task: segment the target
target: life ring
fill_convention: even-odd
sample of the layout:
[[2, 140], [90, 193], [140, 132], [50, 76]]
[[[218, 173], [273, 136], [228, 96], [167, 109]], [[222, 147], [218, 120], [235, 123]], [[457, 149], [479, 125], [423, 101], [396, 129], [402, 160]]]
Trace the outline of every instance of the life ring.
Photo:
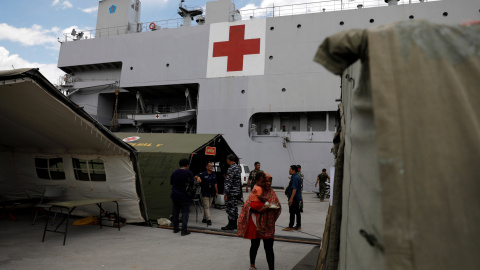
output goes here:
[[156, 27], [155, 23], [153, 22], [152, 21], [149, 25], [149, 29], [152, 30], [154, 30]]

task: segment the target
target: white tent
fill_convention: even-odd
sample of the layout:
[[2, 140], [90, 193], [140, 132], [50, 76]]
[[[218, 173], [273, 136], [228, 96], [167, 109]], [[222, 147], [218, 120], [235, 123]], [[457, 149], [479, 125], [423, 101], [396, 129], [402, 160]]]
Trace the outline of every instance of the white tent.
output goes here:
[[[120, 215], [130, 222], [144, 222], [147, 217], [143, 203], [141, 188], [137, 174], [136, 150], [116, 137], [79, 107], [62, 94], [40, 74], [37, 69], [18, 69], [9, 71], [0, 71], [0, 133], [0, 194], [3, 200], [9, 200], [41, 197], [46, 186], [51, 185], [64, 187], [64, 200], [74, 200], [88, 198], [120, 198]], [[98, 214], [98, 208], [94, 205], [86, 207], [78, 207], [73, 214], [83, 216], [91, 214]], [[105, 204], [104, 209], [112, 213], [116, 207]]]

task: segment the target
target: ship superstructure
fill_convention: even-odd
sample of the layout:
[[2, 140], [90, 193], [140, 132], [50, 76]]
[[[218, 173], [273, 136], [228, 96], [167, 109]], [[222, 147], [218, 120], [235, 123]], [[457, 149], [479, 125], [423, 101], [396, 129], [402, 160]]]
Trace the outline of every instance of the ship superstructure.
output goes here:
[[67, 73], [61, 85], [67, 96], [104, 125], [118, 132], [221, 133], [244, 163], [252, 165], [256, 161], [261, 161], [263, 169], [273, 175], [274, 186], [286, 186], [288, 182], [288, 165], [301, 163], [306, 180], [304, 189], [311, 190], [321, 168], [333, 168], [332, 142], [336, 129], [335, 117], [340, 96], [340, 79], [312, 61], [319, 44], [328, 36], [342, 30], [373, 27], [394, 21], [423, 19], [446, 24], [459, 24], [466, 20], [479, 19], [480, 5], [477, 0], [452, 1], [388, 1], [388, 6], [377, 7], [385, 1], [330, 1], [252, 10], [237, 10], [231, 0], [207, 1], [205, 16], [202, 8], [188, 8], [181, 1], [178, 12], [183, 18], [172, 20], [140, 23], [140, 0], [105, 0], [99, 2], [97, 30], [69, 34], [61, 46], [58, 67]]

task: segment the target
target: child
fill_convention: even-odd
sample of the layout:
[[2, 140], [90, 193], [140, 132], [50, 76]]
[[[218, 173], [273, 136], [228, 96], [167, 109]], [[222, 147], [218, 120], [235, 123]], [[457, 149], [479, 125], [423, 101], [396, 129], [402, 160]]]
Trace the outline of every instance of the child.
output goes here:
[[249, 197], [251, 202], [259, 203], [263, 205], [266, 201], [266, 199], [262, 196], [263, 192], [263, 187], [265, 180], [265, 178], [261, 177], [263, 178], [260, 178], [253, 188]]
[[[263, 191], [266, 178], [265, 174], [261, 173], [259, 173], [258, 175], [257, 173], [257, 178], [256, 183], [250, 195], [249, 194], [250, 205], [251, 209], [256, 210], [258, 210], [264, 206], [264, 205], [268, 205], [268, 201], [263, 197]], [[258, 231], [262, 232], [265, 228], [260, 228], [262, 227], [258, 224], [262, 224], [257, 218], [255, 214], [253, 214], [252, 217], [253, 221], [256, 226]]]

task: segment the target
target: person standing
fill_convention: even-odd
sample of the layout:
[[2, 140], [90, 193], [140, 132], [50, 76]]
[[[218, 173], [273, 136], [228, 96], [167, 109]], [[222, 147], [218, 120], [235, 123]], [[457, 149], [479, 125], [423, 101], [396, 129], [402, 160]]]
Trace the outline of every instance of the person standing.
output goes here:
[[171, 186], [172, 184], [172, 189], [170, 197], [172, 199], [173, 207], [173, 214], [172, 221], [174, 229], [174, 233], [178, 233], [180, 231], [179, 226], [179, 216], [180, 210], [182, 213], [182, 224], [181, 235], [184, 236], [191, 233], [187, 230], [187, 226], [189, 217], [190, 198], [187, 194], [186, 190], [188, 185], [194, 185], [194, 181], [193, 174], [189, 169], [189, 160], [184, 158], [179, 161], [180, 168], [174, 171], [171, 176], [170, 181]]
[[197, 181], [201, 181], [200, 185], [202, 194], [202, 198], [204, 209], [204, 216], [201, 223], [207, 223], [207, 225], [212, 225], [210, 217], [210, 211], [209, 209], [212, 203], [214, 197], [218, 197], [218, 189], [217, 185], [216, 176], [213, 170], [213, 162], [208, 162], [206, 166], [206, 171], [198, 174], [195, 178]]
[[227, 163], [229, 167], [226, 174], [224, 190], [224, 198], [226, 207], [226, 211], [228, 216], [228, 224], [220, 229], [224, 230], [232, 230], [237, 229], [238, 207], [237, 209], [238, 199], [239, 195], [241, 195], [241, 170], [240, 166], [236, 164], [236, 157], [233, 155], [227, 155]]
[[260, 172], [256, 175], [257, 179], [257, 183], [263, 183], [263, 191], [262, 195], [268, 203], [264, 203], [260, 208], [258, 203], [252, 203], [256, 195], [252, 193], [244, 204], [239, 218], [238, 225], [237, 235], [251, 240], [250, 253], [250, 270], [256, 270], [255, 263], [260, 241], [263, 240], [264, 247], [269, 270], [273, 270], [275, 258], [273, 249], [275, 229], [275, 223], [281, 213], [281, 206], [278, 197], [271, 187], [272, 185], [272, 177], [267, 173]]
[[260, 170], [261, 165], [258, 161], [254, 163], [254, 170], [250, 171], [250, 172], [247, 183], [246, 188], [246, 192], [250, 191], [249, 190], [249, 186], [252, 190], [255, 185], [256, 179], [256, 174], [264, 171]]
[[322, 169], [322, 173], [319, 174], [317, 178], [315, 185], [316, 188], [318, 183], [319, 183], [319, 189], [320, 197], [320, 201], [323, 202], [324, 200], [325, 195], [326, 191], [326, 183], [327, 179], [330, 180], [330, 178], [328, 174], [326, 172], [326, 168]]
[[[289, 207], [290, 219], [289, 226], [283, 229], [283, 231], [290, 231], [297, 230], [297, 231], [301, 230], [301, 219], [300, 208], [299, 204], [302, 196], [301, 185], [301, 179], [298, 173], [298, 167], [295, 165], [291, 165], [289, 171], [291, 178], [288, 186], [286, 192], [288, 199], [289, 197], [288, 203]], [[296, 225], [297, 226], [293, 227], [296, 216]]]

